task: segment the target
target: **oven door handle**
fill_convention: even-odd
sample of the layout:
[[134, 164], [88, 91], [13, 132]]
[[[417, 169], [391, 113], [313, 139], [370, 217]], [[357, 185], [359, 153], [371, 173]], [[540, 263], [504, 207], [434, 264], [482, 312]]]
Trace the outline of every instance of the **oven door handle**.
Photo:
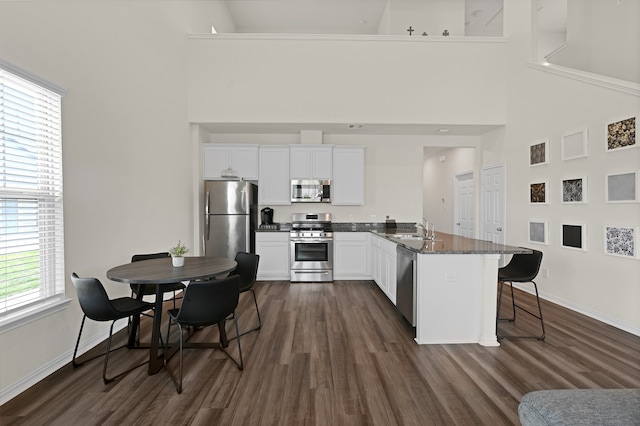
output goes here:
[[290, 241], [294, 243], [318, 243], [327, 242], [331, 242], [334, 240], [331, 238], [315, 238], [311, 239], [299, 238], [290, 238]]

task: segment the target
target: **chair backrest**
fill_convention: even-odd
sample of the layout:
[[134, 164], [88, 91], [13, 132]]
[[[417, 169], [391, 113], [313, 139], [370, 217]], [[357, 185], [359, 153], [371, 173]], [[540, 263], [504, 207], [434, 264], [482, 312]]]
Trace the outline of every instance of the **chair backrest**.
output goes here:
[[231, 276], [224, 279], [217, 280], [197, 281], [191, 282], [187, 287], [184, 294], [182, 304], [176, 317], [177, 321], [183, 324], [194, 326], [206, 326], [220, 322], [234, 312], [238, 304], [239, 296], [239, 288], [240, 278], [237, 276]]
[[528, 282], [535, 279], [540, 269], [543, 253], [537, 250], [532, 250], [532, 254], [514, 254], [510, 262], [505, 268], [505, 273], [509, 276], [509, 280], [517, 282]]
[[158, 252], [160, 253], [144, 254], [136, 254], [132, 256], [131, 261], [131, 262], [135, 262], [140, 261], [152, 259], [163, 258], [169, 257], [171, 256], [169, 252]]
[[237, 262], [237, 268], [229, 274], [230, 276], [237, 275], [240, 277], [240, 291], [242, 292], [251, 288], [256, 281], [259, 261], [259, 255], [245, 252], [238, 252], [235, 257], [235, 261]]
[[[156, 294], [156, 286], [153, 284], [130, 284], [131, 289], [135, 294], [141, 293], [144, 295], [152, 295]], [[171, 257], [170, 252], [157, 252], [159, 253], [143, 254], [136, 254], [132, 256], [131, 261], [132, 262], [142, 261], [152, 259], [164, 258]]]
[[119, 317], [118, 313], [112, 305], [108, 296], [103, 286], [99, 280], [95, 278], [80, 278], [76, 273], [72, 273], [71, 278], [76, 290], [81, 308], [86, 316], [91, 319], [97, 321], [106, 321], [115, 319]]

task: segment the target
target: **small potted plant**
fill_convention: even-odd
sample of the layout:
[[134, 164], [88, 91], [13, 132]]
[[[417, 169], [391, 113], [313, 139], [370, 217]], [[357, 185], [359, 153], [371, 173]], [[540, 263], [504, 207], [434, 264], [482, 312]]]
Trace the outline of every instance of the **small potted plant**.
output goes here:
[[180, 267], [184, 266], [184, 255], [190, 250], [185, 246], [179, 241], [177, 245], [168, 250], [172, 257], [172, 263], [174, 267]]

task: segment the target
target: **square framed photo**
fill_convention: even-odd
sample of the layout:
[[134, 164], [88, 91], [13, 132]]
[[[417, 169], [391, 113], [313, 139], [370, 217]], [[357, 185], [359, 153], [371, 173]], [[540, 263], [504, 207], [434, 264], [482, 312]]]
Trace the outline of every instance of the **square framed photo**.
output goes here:
[[638, 231], [640, 228], [629, 226], [614, 226], [604, 225], [604, 252], [608, 255], [630, 258], [638, 258], [637, 245]]
[[529, 165], [532, 166], [544, 165], [549, 163], [549, 139], [545, 140], [539, 141], [529, 146]]
[[586, 176], [582, 176], [584, 177], [579, 177], [564, 179], [562, 181], [561, 193], [562, 195], [562, 203], [587, 203], [587, 180]]
[[622, 150], [624, 149], [638, 147], [637, 141], [637, 137], [639, 122], [638, 116], [634, 116], [622, 120], [607, 124], [606, 134], [607, 136], [607, 140], [606, 149], [608, 152]]
[[548, 190], [549, 186], [547, 181], [540, 182], [530, 183], [529, 200], [531, 204], [547, 204], [549, 197]]
[[588, 156], [588, 129], [582, 129], [582, 130], [571, 132], [564, 135], [563, 134], [561, 147], [562, 157], [564, 161], [580, 158]]
[[586, 231], [586, 224], [572, 223], [563, 223], [561, 226], [561, 237], [562, 247], [582, 251], [586, 251], [586, 240], [587, 236]]
[[628, 172], [609, 174], [605, 175], [605, 201], [608, 203], [630, 203], [639, 201], [638, 189], [640, 185], [640, 173], [637, 171]]
[[528, 221], [528, 228], [529, 242], [534, 243], [548, 245], [548, 222], [544, 221]]

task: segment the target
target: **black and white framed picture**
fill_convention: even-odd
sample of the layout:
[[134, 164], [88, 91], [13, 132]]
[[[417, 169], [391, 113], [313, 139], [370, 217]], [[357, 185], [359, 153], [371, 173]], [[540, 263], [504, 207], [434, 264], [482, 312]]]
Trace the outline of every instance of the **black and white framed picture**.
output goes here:
[[640, 175], [638, 171], [633, 171], [631, 172], [627, 172], [611, 174], [607, 174], [605, 177], [605, 201], [609, 203], [629, 203], [639, 201], [638, 197], [639, 179]]
[[563, 223], [561, 227], [561, 235], [562, 247], [582, 251], [586, 251], [586, 224], [572, 223]]
[[548, 245], [548, 222], [544, 221], [528, 221], [528, 228], [529, 242], [534, 243]]
[[530, 183], [530, 195], [529, 200], [531, 204], [547, 204], [549, 198], [548, 190], [549, 186], [547, 181], [540, 182]]
[[638, 258], [637, 247], [638, 227], [626, 226], [612, 226], [604, 225], [604, 250], [607, 255], [617, 256], [631, 258]]
[[606, 150], [609, 152], [624, 149], [636, 147], [638, 146], [636, 137], [638, 128], [638, 117], [631, 117], [608, 124], [606, 129], [607, 139]]
[[543, 140], [530, 145], [529, 150], [529, 165], [532, 166], [544, 165], [549, 163], [549, 139]]
[[586, 175], [582, 177], [577, 177], [565, 179], [562, 180], [562, 189], [561, 187], [562, 201], [564, 203], [587, 203], [587, 180]]
[[582, 129], [582, 130], [571, 132], [564, 135], [563, 134], [561, 146], [562, 160], [570, 160], [588, 156], [588, 129]]

